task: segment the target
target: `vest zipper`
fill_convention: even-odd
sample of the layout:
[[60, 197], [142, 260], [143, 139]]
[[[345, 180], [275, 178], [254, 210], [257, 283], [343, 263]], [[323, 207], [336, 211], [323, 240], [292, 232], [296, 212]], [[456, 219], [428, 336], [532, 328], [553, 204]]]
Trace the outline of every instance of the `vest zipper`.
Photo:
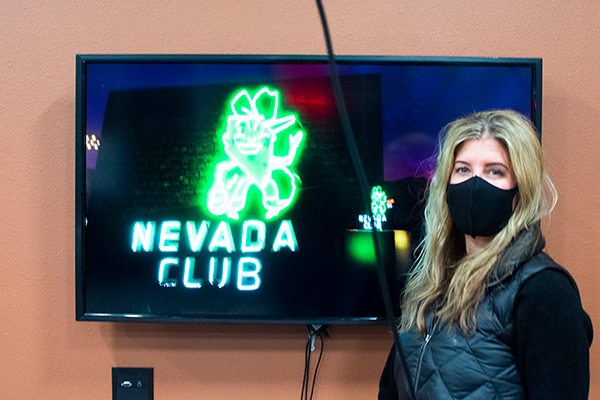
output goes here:
[[438, 318], [429, 333], [426, 334], [424, 341], [421, 347], [417, 366], [416, 373], [414, 379], [413, 389], [414, 389], [413, 399], [416, 400], [417, 398], [418, 386], [418, 382], [421, 370], [422, 364], [424, 358], [425, 350], [432, 337], [433, 334], [438, 324], [439, 320]]

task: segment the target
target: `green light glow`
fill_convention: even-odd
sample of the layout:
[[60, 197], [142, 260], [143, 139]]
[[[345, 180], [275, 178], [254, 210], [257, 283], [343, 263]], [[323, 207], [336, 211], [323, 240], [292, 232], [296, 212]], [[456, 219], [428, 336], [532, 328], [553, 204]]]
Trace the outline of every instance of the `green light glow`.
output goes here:
[[181, 225], [180, 221], [165, 221], [161, 226], [161, 231], [160, 235], [159, 248], [162, 252], [177, 252], [179, 248], [180, 231]]
[[[376, 268], [377, 264], [377, 256], [375, 250], [375, 243], [372, 232], [366, 231], [348, 231], [345, 235], [345, 256], [348, 261], [355, 265], [370, 268]], [[394, 262], [395, 244], [395, 231], [385, 231], [383, 232], [377, 232], [378, 239], [377, 241], [379, 246], [381, 259], [382, 263]]]
[[154, 236], [156, 224], [157, 223], [150, 221], [145, 227], [142, 222], [135, 222], [134, 227], [133, 233], [132, 248], [133, 252], [138, 252], [142, 248], [147, 252], [153, 251], [154, 241]]
[[372, 237], [368, 235], [360, 235], [356, 234], [349, 237], [349, 242], [347, 246], [350, 252], [353, 261], [360, 264], [371, 265], [375, 265], [376, 258], [374, 244]]
[[[252, 252], [258, 252], [263, 250], [265, 245], [266, 229], [265, 223], [259, 220], [248, 220], [243, 223], [241, 249], [243, 253]], [[256, 238], [253, 239], [253, 232], [256, 232]]]
[[186, 257], [185, 261], [184, 274], [184, 286], [187, 288], [202, 288], [202, 279], [195, 279], [193, 278], [195, 270], [195, 258]]
[[224, 248], [230, 253], [235, 252], [235, 245], [233, 239], [232, 233], [229, 224], [225, 221], [221, 221], [217, 228], [209, 245], [209, 251], [212, 252], [219, 248]]
[[[226, 129], [221, 138], [228, 159], [216, 165], [213, 184], [208, 194], [207, 208], [210, 213], [217, 216], [225, 214], [229, 218], [237, 220], [241, 211], [246, 207], [248, 191], [253, 184], [260, 190], [262, 197], [262, 205], [266, 211], [265, 218], [272, 219], [291, 204], [295, 196], [297, 175], [290, 170], [304, 135], [304, 131], [291, 128], [297, 123], [296, 115], [289, 113], [283, 116], [279, 116], [279, 91], [263, 87], [252, 97], [247, 90], [240, 90], [231, 101], [231, 113], [227, 117]], [[287, 138], [287, 154], [284, 156], [274, 155], [275, 142], [282, 137]]]
[[272, 249], [273, 252], [278, 252], [283, 247], [287, 247], [293, 252], [297, 251], [298, 246], [296, 236], [294, 231], [293, 226], [290, 220], [284, 220], [281, 224], [273, 244]]
[[187, 221], [186, 226], [189, 240], [190, 248], [193, 252], [197, 252], [201, 249], [207, 234], [210, 225], [210, 221], [202, 221], [200, 228], [196, 231], [196, 226], [194, 221]]
[[238, 269], [238, 273], [237, 286], [240, 291], [250, 291], [255, 290], [259, 288], [261, 284], [261, 279], [259, 275], [262, 266], [260, 260], [256, 258], [250, 257], [243, 257], [239, 259]]
[[384, 215], [388, 207], [387, 202], [387, 195], [380, 186], [376, 186], [372, 188], [371, 199], [371, 210], [373, 215], [376, 216], [380, 215]]
[[169, 279], [169, 271], [171, 266], [175, 264], [175, 266], [179, 264], [179, 258], [164, 258], [160, 263], [158, 278], [159, 284], [163, 287], [175, 287], [177, 284], [177, 279]]

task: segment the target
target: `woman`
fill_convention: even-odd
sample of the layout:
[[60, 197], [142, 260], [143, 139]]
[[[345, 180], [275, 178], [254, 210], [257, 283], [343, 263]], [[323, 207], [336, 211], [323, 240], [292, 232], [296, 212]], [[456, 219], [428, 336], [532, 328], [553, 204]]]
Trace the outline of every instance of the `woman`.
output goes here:
[[530, 121], [513, 111], [491, 111], [477, 113], [452, 123], [444, 130], [445, 138], [439, 152], [435, 177], [430, 187], [425, 213], [426, 231], [417, 263], [410, 275], [402, 301], [400, 340], [406, 363], [393, 348], [380, 381], [379, 399], [587, 399], [589, 387], [589, 349], [592, 339], [592, 325], [588, 315], [583, 311], [575, 282], [567, 272], [542, 251], [545, 244], [539, 225], [541, 218], [549, 214], [556, 202], [556, 192], [544, 168], [540, 143]]

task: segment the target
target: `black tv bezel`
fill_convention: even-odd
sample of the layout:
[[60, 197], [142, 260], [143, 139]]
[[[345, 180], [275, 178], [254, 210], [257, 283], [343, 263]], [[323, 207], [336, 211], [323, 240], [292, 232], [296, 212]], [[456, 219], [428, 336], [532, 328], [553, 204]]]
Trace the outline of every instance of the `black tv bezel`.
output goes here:
[[[85, 186], [85, 170], [86, 96], [86, 76], [88, 64], [95, 63], [252, 63], [304, 63], [327, 64], [328, 58], [324, 55], [258, 55], [236, 54], [223, 55], [145, 54], [77, 54], [76, 59], [76, 77], [75, 154], [75, 247], [76, 321], [134, 322], [162, 322], [273, 324], [311, 324], [316, 325], [347, 324], [358, 325], [375, 324], [379, 325], [388, 323], [388, 317], [358, 318], [320, 318], [316, 319], [280, 318], [271, 319], [265, 318], [202, 317], [158, 316], [142, 314], [90, 313], [85, 310], [85, 251], [84, 212], [86, 191]], [[537, 130], [541, 141], [542, 121], [542, 58], [508, 58], [413, 56], [352, 56], [348, 55], [335, 57], [337, 64], [404, 64], [428, 66], [444, 65], [453, 66], [527, 66], [531, 68], [532, 80], [532, 91], [531, 120]]]

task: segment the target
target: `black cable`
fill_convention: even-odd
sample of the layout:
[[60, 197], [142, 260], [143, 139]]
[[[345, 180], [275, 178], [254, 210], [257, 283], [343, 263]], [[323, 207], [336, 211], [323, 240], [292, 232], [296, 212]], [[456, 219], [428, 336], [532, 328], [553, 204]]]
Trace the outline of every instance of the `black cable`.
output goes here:
[[305, 359], [304, 374], [302, 387], [301, 394], [301, 400], [305, 399], [307, 395], [307, 394], [304, 393], [307, 392], [307, 388], [308, 384], [307, 383], [309, 379], [310, 356], [309, 350], [310, 346], [310, 345], [310, 336], [305, 348]]
[[[323, 6], [321, 0], [316, 0], [324, 33], [328, 55], [328, 59], [335, 99], [340, 116], [343, 130], [349, 150], [357, 175], [364, 201], [368, 209], [370, 209], [370, 191], [367, 177], [357, 148], [344, 99], [336, 61], [334, 55], [328, 26]], [[372, 233], [375, 251], [378, 276], [385, 308], [389, 323], [393, 332], [395, 347], [398, 354], [401, 360], [411, 395], [414, 393], [413, 384], [405, 357], [400, 344], [396, 321], [394, 316], [390, 293], [381, 258], [378, 236], [375, 228], [373, 225]]]
[[[305, 364], [304, 375], [301, 393], [301, 400], [312, 400], [316, 379], [316, 378], [323, 354], [324, 345], [324, 341], [323, 337], [329, 337], [329, 336], [326, 330], [326, 326], [321, 326], [316, 329], [312, 326], [308, 325], [309, 335], [305, 349]], [[314, 372], [311, 388], [310, 399], [308, 396], [308, 389], [310, 378], [310, 361], [314, 340], [317, 335], [320, 339], [320, 351], [318, 360]]]
[[319, 335], [321, 346], [318, 360], [315, 368], [311, 390], [311, 394], [309, 400], [312, 400], [316, 381], [316, 378], [321, 361], [323, 353], [324, 345], [324, 340], [322, 335]]

